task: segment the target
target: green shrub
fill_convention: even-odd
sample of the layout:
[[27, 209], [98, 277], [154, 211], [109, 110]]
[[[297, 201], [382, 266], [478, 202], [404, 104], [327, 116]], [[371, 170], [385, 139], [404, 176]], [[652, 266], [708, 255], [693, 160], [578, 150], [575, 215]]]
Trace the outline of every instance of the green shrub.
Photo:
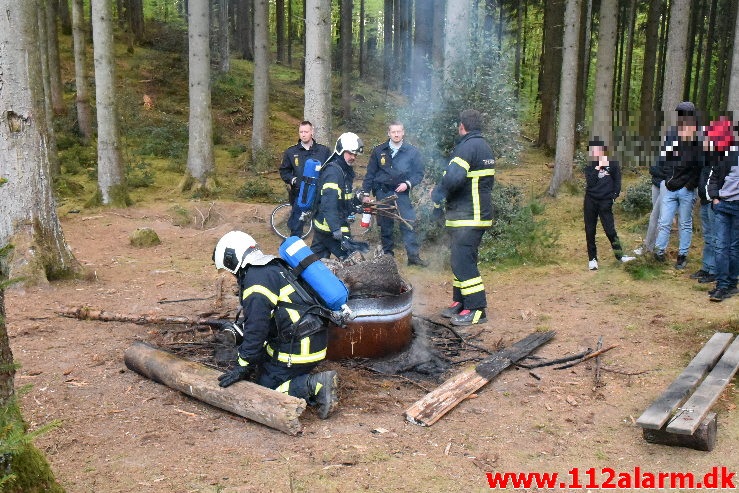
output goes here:
[[479, 257], [481, 262], [503, 262], [517, 264], [527, 262], [545, 262], [550, 260], [558, 239], [557, 233], [551, 228], [545, 220], [536, 218], [544, 211], [544, 205], [535, 200], [524, 204], [523, 194], [518, 187], [496, 184], [492, 196], [494, 211], [493, 227], [484, 234]]
[[244, 200], [250, 200], [258, 198], [261, 199], [266, 199], [272, 197], [272, 189], [268, 182], [263, 179], [258, 178], [254, 179], [248, 179], [240, 189], [236, 193], [237, 197]]
[[624, 212], [633, 217], [641, 216], [651, 211], [652, 207], [652, 184], [650, 179], [647, 177], [636, 183], [628, 187], [621, 203], [621, 207]]
[[139, 160], [134, 163], [127, 163], [126, 168], [126, 182], [129, 188], [145, 188], [151, 186], [154, 182], [154, 172], [150, 164], [143, 160]]

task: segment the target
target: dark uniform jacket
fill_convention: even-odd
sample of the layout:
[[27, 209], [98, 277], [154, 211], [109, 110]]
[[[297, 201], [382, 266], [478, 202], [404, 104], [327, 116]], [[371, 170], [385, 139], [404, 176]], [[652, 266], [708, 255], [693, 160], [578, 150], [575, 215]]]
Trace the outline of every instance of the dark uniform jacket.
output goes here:
[[[288, 148], [283, 154], [283, 158], [279, 169], [280, 177], [286, 184], [291, 185], [290, 202], [292, 203], [297, 195], [300, 185], [300, 181], [303, 175], [305, 162], [309, 159], [315, 159], [319, 161], [323, 164], [330, 157], [331, 153], [328, 147], [317, 143], [313, 139], [310, 149], [305, 149], [299, 139], [297, 144]], [[291, 184], [293, 178], [296, 178], [295, 182]]]
[[487, 228], [492, 225], [493, 214], [491, 194], [494, 183], [495, 161], [492, 150], [479, 131], [473, 131], [467, 133], [454, 148], [451, 159], [441, 181], [432, 192], [432, 199], [435, 204], [439, 204], [446, 199], [446, 227], [464, 227]]
[[592, 198], [598, 200], [610, 199], [614, 200], [620, 195], [621, 187], [621, 172], [619, 162], [614, 160], [609, 160], [609, 167], [599, 170], [595, 168], [598, 164], [598, 161], [590, 161], [585, 169], [586, 187], [586, 194]]
[[354, 202], [353, 183], [355, 176], [355, 170], [348, 165], [342, 156], [334, 155], [323, 167], [320, 174], [318, 186], [317, 209], [314, 219], [314, 227], [327, 235], [339, 230], [343, 231], [348, 237], [350, 235], [349, 226], [347, 219], [350, 214], [354, 212]]
[[238, 280], [241, 296], [242, 311], [244, 315], [243, 328], [243, 340], [238, 350], [239, 356], [250, 364], [259, 363], [271, 358], [279, 364], [290, 365], [315, 363], [325, 358], [327, 345], [327, 330], [322, 330], [301, 339], [292, 339], [284, 335], [299, 320], [302, 313], [292, 305], [288, 308], [283, 303], [301, 303], [300, 298], [292, 286], [281, 273], [287, 268], [276, 259], [263, 266], [253, 265], [242, 271]]
[[394, 191], [400, 183], [405, 182], [408, 186], [408, 190], [420, 184], [423, 178], [424, 168], [420, 153], [416, 147], [404, 142], [394, 156], [388, 140], [374, 148], [370, 157], [365, 177], [361, 188], [366, 191], [371, 191], [377, 195], [377, 191], [390, 192]]
[[689, 190], [694, 190], [698, 185], [702, 164], [702, 150], [699, 143], [693, 140], [687, 141], [682, 139], [678, 136], [676, 128], [672, 127], [668, 131], [664, 142], [661, 148], [659, 161], [660, 173], [664, 178], [666, 188], [671, 191], [676, 191], [684, 187]]
[[711, 169], [707, 187], [707, 193], [711, 200], [716, 199], [728, 200], [729, 201], [739, 200], [739, 151], [730, 151], [728, 154], [723, 156], [715, 162]]

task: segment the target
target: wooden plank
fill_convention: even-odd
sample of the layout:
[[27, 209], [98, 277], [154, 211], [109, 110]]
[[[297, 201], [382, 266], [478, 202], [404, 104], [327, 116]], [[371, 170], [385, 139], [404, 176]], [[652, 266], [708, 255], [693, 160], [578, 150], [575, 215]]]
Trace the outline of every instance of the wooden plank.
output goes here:
[[715, 445], [717, 434], [717, 417], [716, 413], [709, 413], [700, 423], [700, 424], [693, 434], [689, 435], [681, 435], [667, 432], [663, 429], [657, 430], [643, 428], [643, 437], [649, 443], [674, 446], [680, 446], [703, 451], [712, 451]]
[[715, 365], [733, 337], [732, 333], [715, 333], [683, 371], [669, 386], [664, 393], [647, 408], [637, 420], [639, 426], [650, 429], [661, 429], [671, 416], [672, 413], [680, 404], [696, 387], [711, 368]]
[[209, 404], [276, 429], [291, 435], [296, 435], [302, 431], [302, 426], [298, 419], [307, 406], [305, 401], [247, 381], [240, 381], [226, 388], [220, 388], [217, 379], [221, 372], [182, 358], [142, 342], [136, 342], [124, 352], [124, 360], [127, 367], [148, 378]]
[[404, 412], [407, 420], [412, 423], [423, 426], [431, 426], [460, 402], [471, 395], [512, 364], [522, 359], [555, 336], [554, 331], [539, 333], [534, 333], [485, 359], [474, 368], [468, 369], [447, 380], [440, 386], [415, 403]]
[[682, 410], [677, 417], [668, 424], [666, 431], [682, 435], [691, 435], [696, 430], [707, 413], [736, 373], [739, 366], [739, 337], [737, 337], [732, 344], [724, 353], [720, 360], [693, 394], [683, 405]]

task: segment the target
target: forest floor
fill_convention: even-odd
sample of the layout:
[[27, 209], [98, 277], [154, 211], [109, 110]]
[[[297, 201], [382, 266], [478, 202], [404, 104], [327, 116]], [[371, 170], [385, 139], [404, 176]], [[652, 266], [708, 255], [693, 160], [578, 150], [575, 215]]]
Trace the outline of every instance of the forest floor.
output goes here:
[[[104, 492], [487, 491], [486, 472], [557, 472], [562, 475], [580, 467], [580, 483], [587, 484], [586, 468], [595, 467], [595, 482], [609, 478], [600, 468], [629, 473], [637, 466], [651, 472], [691, 472], [701, 475], [716, 465], [739, 471], [738, 394], [734, 380], [714, 407], [719, 416], [718, 444], [711, 453], [645, 443], [634, 419], [661, 393], [716, 330], [737, 330], [738, 297], [719, 303], [709, 303], [705, 287], [687, 277], [699, 267], [699, 244], [693, 247], [687, 272], [674, 271], [670, 265], [658, 280], [634, 281], [612, 257], [600, 229], [601, 270], [588, 272], [581, 218], [581, 197], [564, 195], [547, 203], [547, 214], [557, 214], [560, 242], [551, 264], [502, 269], [487, 265], [483, 273], [489, 301], [488, 323], [462, 332], [484, 347], [510, 344], [537, 330], [554, 329], [557, 336], [535, 354], [545, 358], [563, 357], [594, 346], [602, 335], [604, 347], [619, 345], [602, 357], [604, 366], [625, 372], [647, 372], [633, 376], [604, 371], [599, 386], [594, 385], [594, 364], [583, 363], [566, 370], [537, 369], [538, 380], [523, 369], [509, 369], [429, 428], [407, 423], [402, 412], [426, 392], [407, 380], [374, 374], [341, 362], [325, 362], [341, 375], [340, 408], [325, 422], [308, 409], [303, 416], [304, 432], [295, 438], [213, 407], [147, 379], [125, 368], [122, 354], [136, 340], [151, 340], [162, 327], [110, 322], [81, 321], [54, 315], [63, 306], [85, 305], [115, 312], [190, 316], [213, 311], [213, 299], [161, 305], [159, 301], [213, 296], [221, 276], [212, 265], [211, 252], [219, 236], [232, 229], [242, 229], [255, 236], [267, 252], [276, 252], [278, 243], [266, 222], [273, 205], [220, 202], [213, 204], [183, 201], [182, 207], [212, 212], [207, 228], [177, 226], [173, 200], [124, 208], [60, 213], [66, 238], [77, 259], [94, 273], [94, 280], [54, 282], [51, 286], [10, 290], [7, 294], [7, 319], [14, 359], [20, 365], [15, 384], [30, 387], [20, 402], [31, 429], [58, 419], [60, 426], [37, 439], [61, 484], [70, 492]], [[447, 247], [426, 245], [422, 252], [433, 264], [428, 268], [407, 267], [399, 254], [399, 268], [414, 288], [414, 313], [432, 319], [452, 298]], [[535, 170], [516, 168], [499, 173], [500, 180], [544, 191], [550, 171], [539, 165]], [[140, 249], [129, 245], [129, 233], [140, 227], [153, 227], [163, 244]], [[639, 235], [619, 227], [625, 246], [638, 247]], [[226, 299], [236, 307], [235, 296]]]

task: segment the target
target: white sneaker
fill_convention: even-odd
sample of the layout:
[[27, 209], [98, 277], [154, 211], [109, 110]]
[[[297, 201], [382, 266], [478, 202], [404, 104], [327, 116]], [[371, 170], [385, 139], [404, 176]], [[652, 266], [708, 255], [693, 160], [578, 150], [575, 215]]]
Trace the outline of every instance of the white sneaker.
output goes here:
[[640, 247], [634, 250], [633, 249], [633, 253], [637, 256], [641, 256], [644, 252], [644, 247]]
[[598, 268], [598, 264], [597, 259], [591, 259], [588, 264], [589, 270], [597, 270]]
[[632, 261], [636, 259], [636, 257], [623, 255], [621, 258], [621, 262], [624, 263]]

